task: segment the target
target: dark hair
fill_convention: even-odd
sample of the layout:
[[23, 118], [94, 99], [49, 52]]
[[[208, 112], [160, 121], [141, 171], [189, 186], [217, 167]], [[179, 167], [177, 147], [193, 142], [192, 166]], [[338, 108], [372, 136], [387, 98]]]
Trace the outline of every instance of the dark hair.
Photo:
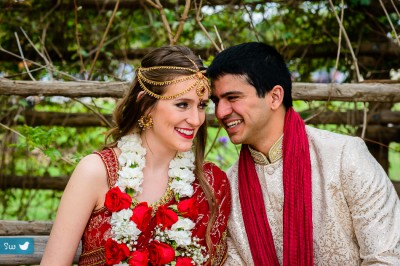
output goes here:
[[[105, 146], [109, 147], [115, 147], [118, 140], [134, 131], [139, 129], [138, 124], [139, 118], [152, 108], [159, 100], [146, 93], [138, 99], [138, 94], [143, 91], [139, 84], [136, 70], [136, 77], [132, 83], [129, 91], [118, 104], [113, 113], [113, 118], [116, 126], [109, 131], [107, 135], [106, 140], [112, 137], [113, 141]], [[145, 68], [160, 66], [171, 66], [188, 68], [195, 70], [205, 70], [203, 63], [189, 48], [182, 46], [165, 46], [153, 50], [143, 57], [140, 65]], [[194, 140], [195, 168], [194, 173], [204, 193], [209, 205], [210, 211], [210, 216], [209, 223], [207, 227], [206, 240], [208, 248], [211, 255], [213, 253], [210, 235], [216, 217], [217, 211], [215, 203], [215, 196], [213, 190], [204, 175], [203, 168], [207, 135], [207, 126], [205, 121], [200, 127]], [[142, 72], [142, 75], [146, 78], [156, 82], [169, 81], [181, 76], [193, 75], [193, 72], [183, 69], [175, 69], [155, 68], [150, 71]], [[147, 89], [159, 95], [165, 94], [167, 86], [157, 86], [146, 83]]]
[[273, 47], [264, 43], [254, 42], [249, 42], [230, 47], [217, 54], [207, 71], [207, 76], [213, 81], [227, 74], [240, 75], [244, 76], [249, 84], [255, 87], [258, 97], [264, 97], [266, 93], [270, 91], [274, 86], [279, 85], [284, 89], [284, 96], [283, 103], [286, 108], [292, 107], [292, 97], [291, 92], [292, 88], [291, 75], [281, 54]]

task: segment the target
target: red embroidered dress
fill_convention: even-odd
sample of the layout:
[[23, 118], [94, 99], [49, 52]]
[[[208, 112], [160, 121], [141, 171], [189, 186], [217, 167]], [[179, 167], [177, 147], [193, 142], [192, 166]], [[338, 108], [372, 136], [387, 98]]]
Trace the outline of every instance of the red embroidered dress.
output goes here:
[[[211, 238], [215, 252], [212, 261], [212, 265], [222, 265], [225, 260], [227, 254], [226, 233], [227, 223], [230, 211], [231, 201], [230, 187], [225, 173], [212, 163], [205, 163], [203, 168], [205, 176], [212, 187], [216, 196], [217, 210], [218, 212], [214, 226], [211, 231]], [[85, 229], [82, 239], [82, 252], [79, 261], [79, 265], [106, 265], [104, 246], [107, 239], [111, 237], [111, 228], [110, 224], [111, 216], [111, 212], [104, 207], [93, 212]], [[197, 220], [195, 220], [195, 226], [192, 234], [200, 239], [199, 244], [206, 247], [205, 235], [209, 216], [209, 210], [208, 203], [200, 186], [196, 180], [193, 184], [194, 192], [193, 196], [197, 201], [199, 212]], [[107, 179], [109, 188], [113, 187], [118, 178], [118, 159], [113, 149], [106, 148], [102, 151], [97, 153], [103, 161], [107, 170]], [[136, 247], [138, 250], [146, 247], [148, 244], [156, 225], [154, 216], [150, 221], [145, 231], [141, 233], [137, 241], [138, 243]], [[164, 197], [158, 202], [165, 206], [173, 205], [177, 203], [173, 197], [171, 199]]]

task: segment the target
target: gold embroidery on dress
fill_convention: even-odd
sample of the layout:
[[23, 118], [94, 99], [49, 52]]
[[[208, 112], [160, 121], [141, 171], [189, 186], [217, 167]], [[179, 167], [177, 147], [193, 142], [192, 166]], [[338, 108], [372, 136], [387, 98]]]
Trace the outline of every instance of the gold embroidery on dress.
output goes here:
[[249, 150], [254, 161], [258, 164], [262, 165], [266, 165], [271, 164], [276, 162], [282, 158], [282, 151], [283, 135], [281, 135], [281, 136], [270, 149], [269, 152], [269, 161], [268, 159], [264, 154], [254, 149], [249, 146]]
[[215, 255], [213, 259], [211, 264], [214, 266], [215, 265], [223, 265], [227, 257], [227, 230], [225, 230], [222, 234], [222, 236], [219, 242], [216, 246]]
[[103, 265], [105, 262], [105, 250], [103, 246], [92, 251], [81, 255], [80, 258], [79, 265], [91, 266], [98, 265]]
[[100, 251], [102, 251], [106, 248], [103, 247], [99, 247], [101, 248], [98, 248], [89, 252], [87, 252], [84, 254], [82, 254], [82, 257], [89, 256]]
[[[155, 202], [151, 204], [148, 205], [152, 207], [152, 216], [154, 216], [158, 208], [163, 205], [166, 204], [172, 200], [174, 196], [174, 194], [171, 188], [172, 178], [169, 178], [168, 183], [168, 185], [165, 193], [160, 199]], [[137, 199], [133, 198], [132, 197], [132, 201], [133, 207], [137, 206], [140, 202]]]
[[103, 206], [98, 209], [93, 210], [92, 215], [95, 215], [102, 212], [107, 210], [108, 209], [104, 206]]

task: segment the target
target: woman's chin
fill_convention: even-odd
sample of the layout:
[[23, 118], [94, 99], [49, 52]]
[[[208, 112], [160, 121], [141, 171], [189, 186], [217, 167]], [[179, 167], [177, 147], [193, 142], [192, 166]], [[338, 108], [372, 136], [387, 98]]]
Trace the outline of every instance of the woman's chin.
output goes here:
[[192, 150], [192, 145], [188, 146], [190, 145], [185, 146], [187, 145], [183, 146], [180, 146], [178, 149], [179, 152], [187, 152], [191, 150]]

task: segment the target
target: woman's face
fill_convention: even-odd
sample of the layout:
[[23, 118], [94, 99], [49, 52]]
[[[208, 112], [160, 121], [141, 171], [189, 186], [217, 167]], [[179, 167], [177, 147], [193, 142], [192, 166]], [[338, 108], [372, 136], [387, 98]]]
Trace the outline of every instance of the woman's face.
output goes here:
[[[202, 124], [204, 123], [206, 114], [205, 109], [208, 103], [209, 93], [206, 89], [203, 96], [199, 97], [195, 87], [188, 92], [174, 99], [168, 100], [162, 99], [157, 102], [150, 112], [153, 119], [153, 127], [142, 132], [142, 134], [145, 138], [146, 145], [153, 151], [159, 149], [169, 150], [174, 152], [179, 151], [187, 151], [191, 149], [195, 135]], [[171, 96], [177, 94], [191, 86], [197, 80], [191, 79], [170, 85], [166, 87], [166, 93], [162, 96]]]

